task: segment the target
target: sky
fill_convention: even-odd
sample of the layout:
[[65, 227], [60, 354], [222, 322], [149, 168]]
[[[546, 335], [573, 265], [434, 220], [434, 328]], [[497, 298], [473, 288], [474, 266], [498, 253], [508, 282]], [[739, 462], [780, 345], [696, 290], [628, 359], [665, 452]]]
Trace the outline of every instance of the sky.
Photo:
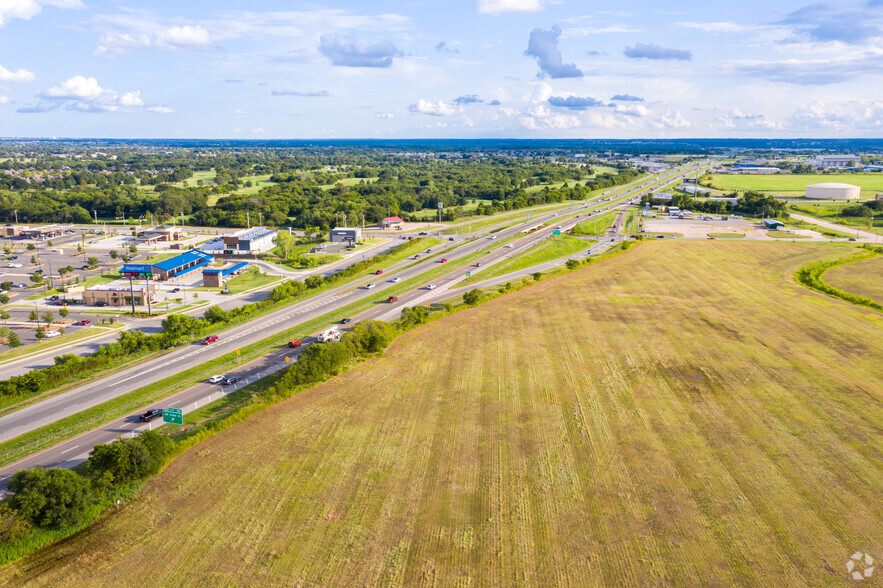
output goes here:
[[630, 138], [883, 137], [883, 0], [810, 3], [787, 0], [700, 1], [452, 0], [298, 2], [294, 1], [144, 0], [134, 3], [105, 0], [0, 0], [0, 137], [213, 138], [240, 139], [443, 138]]

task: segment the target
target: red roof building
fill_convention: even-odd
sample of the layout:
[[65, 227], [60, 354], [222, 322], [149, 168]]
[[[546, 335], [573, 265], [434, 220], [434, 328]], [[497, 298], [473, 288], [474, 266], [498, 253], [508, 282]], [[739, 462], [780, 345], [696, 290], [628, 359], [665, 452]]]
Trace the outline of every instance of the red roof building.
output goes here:
[[402, 219], [396, 216], [384, 218], [380, 221], [379, 226], [384, 229], [401, 229], [404, 223]]

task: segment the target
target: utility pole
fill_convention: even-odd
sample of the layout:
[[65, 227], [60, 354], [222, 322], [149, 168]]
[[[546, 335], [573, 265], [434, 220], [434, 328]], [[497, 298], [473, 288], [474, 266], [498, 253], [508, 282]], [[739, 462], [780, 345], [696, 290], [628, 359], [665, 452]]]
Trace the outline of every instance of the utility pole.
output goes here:
[[247, 228], [250, 228], [250, 215], [249, 211], [246, 212], [247, 218]]
[[97, 210], [93, 210], [94, 217], [95, 221], [95, 224], [98, 224], [97, 214]]
[[135, 306], [135, 302], [133, 288], [133, 277], [129, 275], [130, 289], [130, 299], [132, 306], [132, 315], [135, 316], [136, 311]]
[[14, 210], [15, 220], [15, 224], [17, 225], [18, 223], [17, 210]]

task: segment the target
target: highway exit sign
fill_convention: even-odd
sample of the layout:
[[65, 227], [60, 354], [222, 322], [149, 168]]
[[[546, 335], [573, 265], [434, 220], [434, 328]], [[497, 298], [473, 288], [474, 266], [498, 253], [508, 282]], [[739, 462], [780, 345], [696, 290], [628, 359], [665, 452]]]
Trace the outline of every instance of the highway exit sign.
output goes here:
[[173, 408], [168, 408], [163, 411], [163, 422], [172, 424], [183, 425], [183, 412], [181, 409]]
[[554, 230], [553, 231], [553, 235], [561, 235], [561, 230], [556, 230], [558, 229]]

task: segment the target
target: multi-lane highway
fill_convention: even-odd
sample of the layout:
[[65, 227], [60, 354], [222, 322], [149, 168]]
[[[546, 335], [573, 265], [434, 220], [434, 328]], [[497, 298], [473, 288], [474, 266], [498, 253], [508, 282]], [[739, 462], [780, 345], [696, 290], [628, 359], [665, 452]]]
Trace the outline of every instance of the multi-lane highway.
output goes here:
[[[378, 278], [368, 276], [236, 327], [221, 336], [218, 342], [210, 345], [191, 345], [22, 409], [0, 418], [0, 441], [4, 441], [185, 370], [318, 317], [362, 299], [373, 298], [379, 301], [387, 298], [383, 290], [370, 290], [358, 287]], [[404, 261], [384, 271], [383, 286], [396, 287], [388, 278], [397, 277], [404, 281], [417, 277], [437, 267], [442, 257], [452, 261], [484, 251], [480, 259], [483, 270], [506, 258], [524, 252], [548, 237], [558, 224], [565, 231], [587, 218], [582, 211], [590, 207], [596, 210], [617, 206], [617, 202], [637, 200], [635, 194], [650, 189], [646, 179], [613, 197], [613, 202], [579, 203], [560, 211], [529, 219], [530, 226], [556, 220], [555, 226], [550, 225], [520, 237], [526, 222], [495, 233], [497, 239], [480, 238], [463, 244], [449, 243], [434, 248], [431, 255]], [[0, 470], [0, 485], [4, 484], [5, 477], [21, 468], [62, 464], [83, 459], [94, 444], [108, 441], [139, 426], [130, 416], [115, 421]], [[450, 298], [469, 288], [451, 289], [466, 276], [462, 267], [432, 280], [440, 287], [436, 290], [427, 290], [422, 286], [400, 295], [396, 304], [379, 304], [353, 318], [360, 320], [375, 318], [389, 319], [398, 315], [403, 307]], [[259, 373], [263, 375], [274, 369], [282, 369], [286, 355], [292, 358], [297, 355], [284, 348], [280, 347], [258, 360], [238, 367], [235, 373], [244, 383]], [[216, 385], [200, 384], [163, 400], [162, 406], [200, 406], [218, 397], [222, 389]], [[653, 185], [669, 182], [672, 176], [684, 171], [678, 170], [654, 180]], [[513, 275], [506, 275], [491, 281], [497, 284], [513, 279]], [[512, 248], [501, 246], [501, 242], [511, 238]], [[517, 275], [528, 275], [538, 268], [528, 268]]]

